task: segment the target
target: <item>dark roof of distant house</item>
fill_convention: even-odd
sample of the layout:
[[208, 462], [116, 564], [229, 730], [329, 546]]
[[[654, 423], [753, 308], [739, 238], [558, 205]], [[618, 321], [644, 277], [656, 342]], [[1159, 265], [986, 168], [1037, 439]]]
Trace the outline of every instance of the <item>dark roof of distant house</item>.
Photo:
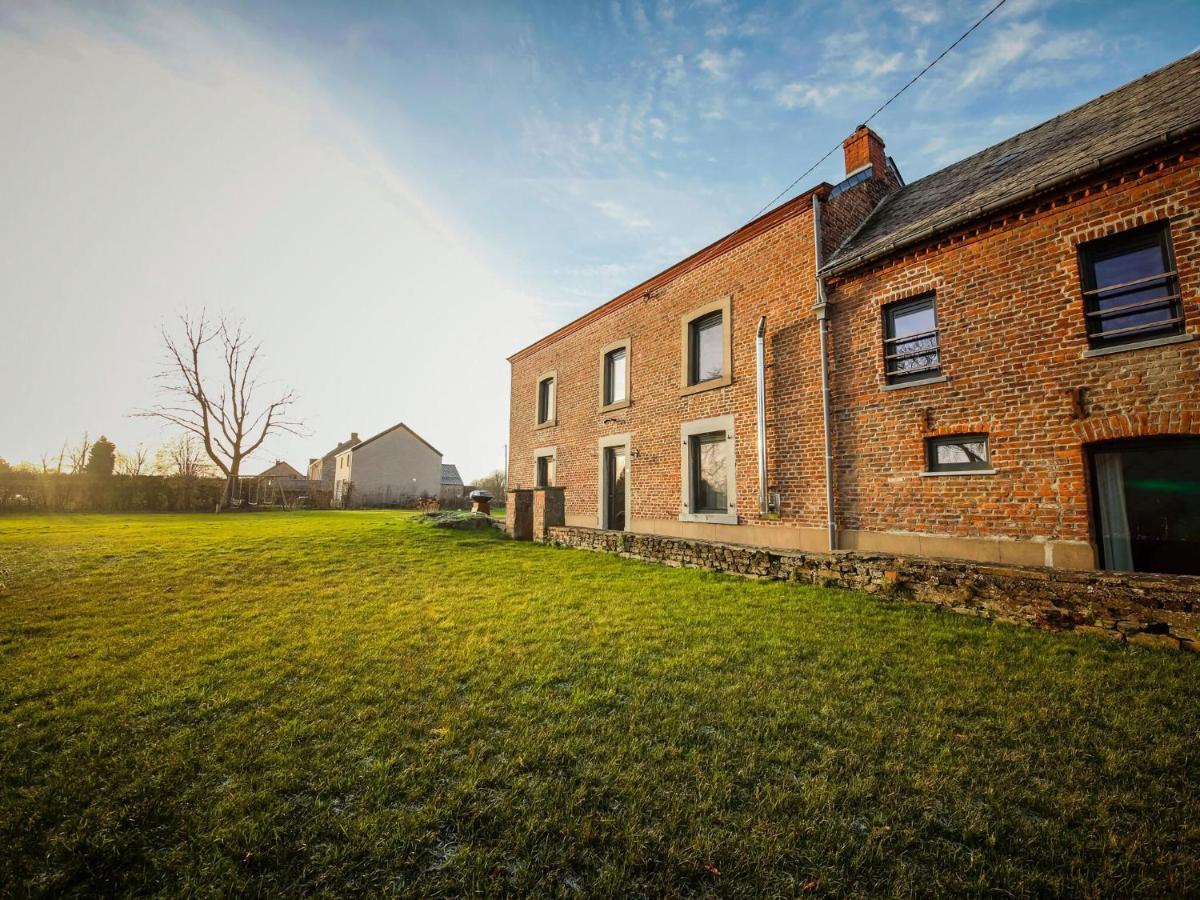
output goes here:
[[441, 467], [441, 483], [445, 485], [460, 486], [464, 484], [456, 465], [443, 463]]
[[338, 444], [330, 451], [325, 454], [320, 458], [322, 462], [332, 459], [338, 454], [355, 445], [355, 440], [352, 438]]
[[282, 477], [299, 479], [304, 477], [301, 473], [285, 461], [277, 461], [271, 467], [261, 473], [256, 477]]
[[1195, 53], [904, 187], [884, 200], [859, 230], [834, 253], [824, 271], [842, 272], [930, 237], [1161, 144], [1168, 143], [1200, 128], [1200, 52]]
[[345, 449], [357, 450], [374, 441], [398, 429], [403, 428], [413, 437], [441, 457], [441, 452], [434, 447], [412, 429], [403, 422], [400, 422], [395, 425], [382, 431], [379, 433], [350, 447], [344, 448], [343, 453]]

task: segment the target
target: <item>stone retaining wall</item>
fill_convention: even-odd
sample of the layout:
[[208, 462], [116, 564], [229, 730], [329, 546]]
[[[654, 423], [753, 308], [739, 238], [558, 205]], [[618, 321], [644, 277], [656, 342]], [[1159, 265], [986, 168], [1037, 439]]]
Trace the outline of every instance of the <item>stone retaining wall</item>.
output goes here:
[[548, 527], [546, 541], [559, 546], [595, 550], [667, 565], [698, 568], [760, 578], [778, 579], [858, 590], [889, 599], [911, 599], [986, 618], [1054, 630], [1074, 630], [1143, 645], [1200, 652], [1200, 576], [1172, 576], [995, 565], [864, 553], [816, 554], [568, 526]]

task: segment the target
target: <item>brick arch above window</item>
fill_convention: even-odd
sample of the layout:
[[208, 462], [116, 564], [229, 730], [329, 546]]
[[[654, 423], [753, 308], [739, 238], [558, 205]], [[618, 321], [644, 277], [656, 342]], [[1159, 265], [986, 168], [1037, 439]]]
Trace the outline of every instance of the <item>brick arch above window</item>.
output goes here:
[[1081, 442], [1087, 444], [1104, 441], [1130, 438], [1172, 435], [1200, 435], [1200, 417], [1180, 408], [1159, 413], [1119, 414], [1092, 417], [1072, 424], [1072, 429]]

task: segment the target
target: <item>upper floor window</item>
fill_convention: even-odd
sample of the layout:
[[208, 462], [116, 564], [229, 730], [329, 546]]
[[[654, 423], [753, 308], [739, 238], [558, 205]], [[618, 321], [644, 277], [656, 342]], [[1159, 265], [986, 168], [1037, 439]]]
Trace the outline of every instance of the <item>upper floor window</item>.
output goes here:
[[601, 367], [601, 395], [600, 404], [602, 408], [613, 407], [626, 404], [629, 399], [629, 374], [630, 342], [627, 340], [610, 346], [603, 351]]
[[1079, 251], [1089, 344], [1093, 349], [1182, 333], [1183, 317], [1168, 224], [1162, 223], [1125, 232], [1081, 245]]
[[555, 420], [556, 408], [556, 376], [552, 374], [541, 377], [538, 383], [537, 394], [537, 414], [536, 421], [538, 425], [553, 424]]
[[699, 317], [691, 322], [689, 328], [689, 384], [694, 385], [720, 378], [724, 373], [724, 358], [723, 343], [724, 317], [722, 311], [718, 310]]
[[934, 294], [890, 304], [884, 308], [884, 354], [886, 381], [890, 384], [901, 384], [936, 377], [940, 372], [939, 341]]
[[984, 434], [937, 436], [926, 440], [926, 463], [928, 472], [991, 471], [990, 453], [988, 435]]

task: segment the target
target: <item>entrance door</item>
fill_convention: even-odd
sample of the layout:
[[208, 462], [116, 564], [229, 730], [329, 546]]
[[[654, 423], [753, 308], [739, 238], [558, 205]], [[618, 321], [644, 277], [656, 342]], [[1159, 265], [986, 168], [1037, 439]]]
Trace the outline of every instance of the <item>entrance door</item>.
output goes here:
[[605, 447], [605, 463], [604, 467], [605, 477], [605, 527], [614, 530], [626, 530], [626, 491], [627, 447], [621, 446]]
[[1124, 441], [1096, 447], [1091, 452], [1097, 527], [1104, 569], [1182, 574], [1200, 574], [1200, 437], [1175, 437]]

